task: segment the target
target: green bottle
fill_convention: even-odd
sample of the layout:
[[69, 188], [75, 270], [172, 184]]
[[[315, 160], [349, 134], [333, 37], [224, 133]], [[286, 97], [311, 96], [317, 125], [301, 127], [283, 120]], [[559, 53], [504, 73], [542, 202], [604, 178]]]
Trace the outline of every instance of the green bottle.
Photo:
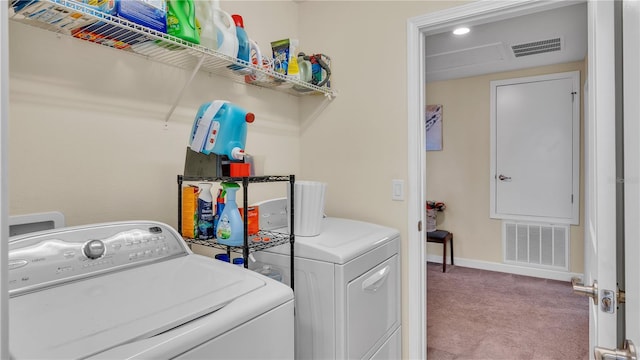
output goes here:
[[167, 32], [168, 34], [196, 44], [200, 44], [200, 37], [197, 30], [195, 12], [195, 5], [193, 0], [167, 0]]

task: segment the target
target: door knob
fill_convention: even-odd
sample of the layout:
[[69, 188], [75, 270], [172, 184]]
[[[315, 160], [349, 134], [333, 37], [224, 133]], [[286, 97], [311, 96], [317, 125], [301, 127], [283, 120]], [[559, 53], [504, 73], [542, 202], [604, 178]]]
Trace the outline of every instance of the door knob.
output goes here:
[[573, 290], [575, 294], [591, 297], [594, 303], [594, 305], [598, 305], [598, 289], [597, 282], [595, 279], [592, 286], [586, 286], [582, 283], [581, 283], [579, 278], [575, 277], [571, 279]]
[[504, 181], [510, 181], [511, 179], [511, 177], [503, 176], [505, 175], [500, 174], [498, 177], [499, 180]]
[[636, 349], [632, 341], [627, 339], [625, 340], [623, 345], [623, 349], [608, 349], [599, 347], [595, 347], [594, 350], [595, 359], [598, 360], [604, 359], [617, 360], [637, 360], [637, 354]]

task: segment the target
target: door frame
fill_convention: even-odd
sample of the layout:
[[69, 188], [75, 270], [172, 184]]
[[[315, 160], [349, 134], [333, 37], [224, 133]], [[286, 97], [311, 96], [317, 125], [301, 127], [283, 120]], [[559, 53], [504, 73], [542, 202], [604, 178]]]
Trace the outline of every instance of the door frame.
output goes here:
[[7, 180], [8, 176], [7, 153], [8, 127], [9, 81], [9, 57], [8, 53], [9, 45], [9, 40], [8, 31], [9, 14], [8, 6], [0, 6], [0, 124], [0, 359], [5, 359], [9, 358], [8, 340], [8, 308], [9, 298], [7, 282], [8, 278], [8, 271], [4, 270], [8, 268], [8, 238], [9, 234], [8, 217], [8, 184]]
[[[626, 326], [626, 338], [632, 340], [636, 345], [640, 344], [640, 324], [636, 321], [630, 321], [630, 319], [640, 319], [640, 282], [639, 275], [632, 278], [628, 274], [640, 274], [640, 266], [637, 260], [640, 256], [640, 229], [640, 225], [635, 218], [640, 212], [640, 158], [640, 124], [638, 120], [640, 116], [640, 103], [636, 101], [624, 101], [624, 151], [625, 155], [624, 178], [632, 181], [625, 181], [625, 253], [626, 258], [625, 265], [625, 290], [628, 295], [625, 307], [627, 321]], [[624, 77], [629, 81], [624, 81], [624, 96], [640, 94], [640, 70], [636, 65], [640, 59], [640, 48], [637, 44], [637, 40], [640, 33], [640, 3], [633, 1], [623, 1], [623, 19]], [[626, 199], [635, 199], [629, 202]]]
[[425, 223], [424, 209], [426, 188], [425, 126], [426, 82], [425, 36], [443, 31], [454, 25], [465, 25], [469, 26], [501, 20], [513, 17], [575, 4], [579, 2], [545, 2], [538, 0], [525, 0], [514, 2], [499, 2], [479, 1], [407, 19], [407, 127], [408, 195], [407, 252], [408, 273], [406, 285], [407, 289], [408, 321], [406, 325], [407, 341], [405, 358], [426, 359], [426, 312], [426, 263], [424, 234], [423, 227], [419, 225]]

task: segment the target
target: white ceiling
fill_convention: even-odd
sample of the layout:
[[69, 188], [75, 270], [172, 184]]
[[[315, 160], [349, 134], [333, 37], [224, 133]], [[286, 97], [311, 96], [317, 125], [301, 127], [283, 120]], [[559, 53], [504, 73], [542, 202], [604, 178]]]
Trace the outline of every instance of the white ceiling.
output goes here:
[[[566, 6], [547, 11], [521, 16], [489, 23], [467, 26], [472, 30], [467, 35], [457, 36], [452, 34], [453, 26], [446, 31], [426, 37], [426, 72], [427, 82], [452, 79], [561, 63], [584, 60], [587, 53], [587, 11], [586, 3]], [[559, 39], [560, 50], [517, 57], [513, 53], [512, 46], [537, 42], [552, 39]]]

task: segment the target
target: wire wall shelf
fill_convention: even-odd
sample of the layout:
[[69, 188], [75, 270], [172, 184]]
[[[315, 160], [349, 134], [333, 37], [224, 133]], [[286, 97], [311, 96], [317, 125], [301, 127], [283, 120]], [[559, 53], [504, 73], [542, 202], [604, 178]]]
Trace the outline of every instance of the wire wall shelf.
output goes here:
[[239, 83], [271, 89], [297, 96], [314, 95], [323, 95], [331, 99], [338, 95], [334, 89], [327, 87], [319, 87], [313, 84], [290, 78], [267, 67], [261, 67], [164, 33], [103, 12], [86, 4], [71, 0], [13, 0], [9, 2], [10, 9], [8, 17], [12, 20], [64, 35], [114, 48], [159, 62], [196, 72], [200, 70], [227, 78]]
[[[250, 253], [263, 250], [284, 244], [289, 244], [291, 239], [290, 234], [270, 231], [266, 231], [260, 230], [257, 234], [249, 235], [248, 248]], [[229, 250], [242, 253], [243, 246], [229, 246], [217, 243], [215, 239], [205, 240], [185, 238], [186, 243], [195, 244], [217, 248], [223, 250]]]

